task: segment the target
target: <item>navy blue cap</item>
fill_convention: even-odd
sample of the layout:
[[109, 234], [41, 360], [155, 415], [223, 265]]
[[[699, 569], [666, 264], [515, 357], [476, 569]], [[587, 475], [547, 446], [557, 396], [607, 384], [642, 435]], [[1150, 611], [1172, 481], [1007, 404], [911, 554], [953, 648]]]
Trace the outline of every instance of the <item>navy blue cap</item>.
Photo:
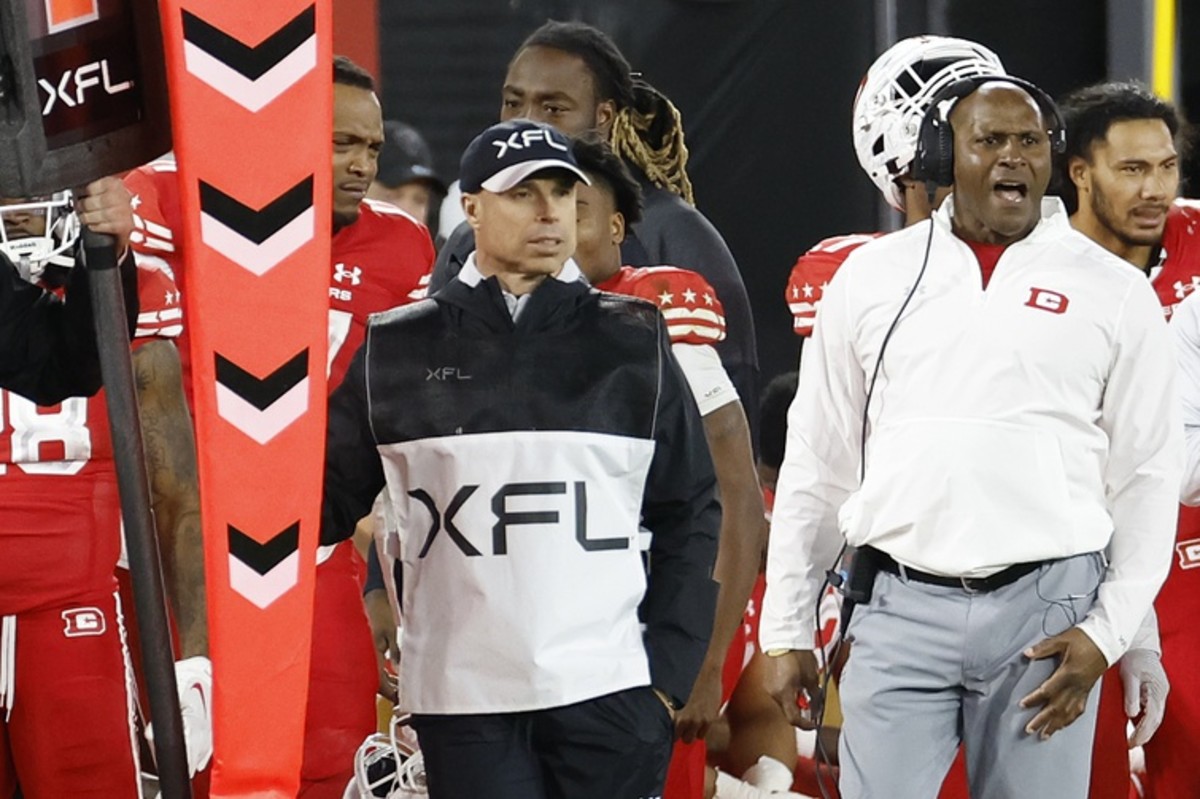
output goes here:
[[549, 126], [523, 119], [517, 119], [495, 125], [485, 130], [468, 145], [461, 158], [459, 179], [463, 193], [474, 193], [484, 190], [495, 193], [504, 193], [537, 172], [548, 169], [561, 169], [569, 172], [585, 183], [590, 183], [574, 158], [570, 140], [563, 134]]

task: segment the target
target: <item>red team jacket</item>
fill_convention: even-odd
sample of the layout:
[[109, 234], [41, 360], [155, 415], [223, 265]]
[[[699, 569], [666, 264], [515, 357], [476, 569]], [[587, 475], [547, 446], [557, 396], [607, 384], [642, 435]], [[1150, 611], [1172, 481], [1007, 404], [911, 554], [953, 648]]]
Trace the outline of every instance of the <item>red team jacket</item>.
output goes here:
[[[68, 604], [76, 598], [115, 588], [113, 572], [120, 552], [120, 506], [103, 389], [92, 398], [72, 397], [55, 406], [41, 407], [16, 394], [0, 390], [0, 477], [5, 497], [0, 508], [0, 616]], [[138, 264], [140, 310], [134, 344], [135, 348], [154, 338], [177, 338], [183, 325], [178, 290], [170, 271], [158, 264]]]

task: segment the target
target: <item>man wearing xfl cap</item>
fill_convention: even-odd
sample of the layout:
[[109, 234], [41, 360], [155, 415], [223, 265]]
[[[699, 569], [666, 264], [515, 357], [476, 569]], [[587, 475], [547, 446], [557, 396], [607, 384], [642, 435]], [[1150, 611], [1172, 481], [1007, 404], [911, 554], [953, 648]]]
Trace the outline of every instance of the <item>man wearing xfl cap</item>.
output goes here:
[[[720, 516], [712, 467], [700, 419], [656, 308], [648, 303], [593, 291], [569, 258], [575, 247], [575, 183], [584, 179], [564, 135], [537, 123], [516, 119], [487, 129], [467, 147], [460, 166], [464, 211], [476, 234], [476, 248], [457, 277], [430, 299], [373, 318], [364, 343], [330, 404], [322, 542], [345, 539], [385, 485], [405, 537], [401, 543], [403, 610], [401, 693], [422, 742], [431, 796], [487, 799], [628, 798], [660, 796], [674, 733], [670, 710], [686, 701], [708, 645], [716, 594], [711, 574]], [[653, 534], [647, 572], [638, 547], [639, 523]]]

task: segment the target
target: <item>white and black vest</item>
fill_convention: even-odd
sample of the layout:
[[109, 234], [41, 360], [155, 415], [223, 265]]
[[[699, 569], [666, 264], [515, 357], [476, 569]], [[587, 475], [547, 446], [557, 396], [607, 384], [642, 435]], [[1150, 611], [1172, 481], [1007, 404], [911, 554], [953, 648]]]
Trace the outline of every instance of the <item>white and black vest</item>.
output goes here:
[[[401, 529], [403, 704], [411, 712], [448, 714], [524, 711], [565, 705], [650, 682], [685, 701], [706, 647], [716, 594], [710, 576], [720, 518], [712, 469], [697, 410], [671, 354], [662, 321], [653, 305], [550, 279], [534, 291], [514, 324], [493, 278], [472, 288], [456, 280], [430, 300], [375, 316], [344, 385], [331, 400], [324, 542], [345, 537], [364, 497], [366, 510], [384, 480]], [[636, 542], [641, 523], [653, 532], [648, 575]]]

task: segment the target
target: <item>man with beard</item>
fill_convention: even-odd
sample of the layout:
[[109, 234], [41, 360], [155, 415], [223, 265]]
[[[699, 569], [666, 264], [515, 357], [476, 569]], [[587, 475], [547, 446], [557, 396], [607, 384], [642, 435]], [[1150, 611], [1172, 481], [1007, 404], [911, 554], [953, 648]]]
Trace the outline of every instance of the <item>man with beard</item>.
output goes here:
[[[1174, 198], [1180, 182], [1179, 159], [1175, 143], [1181, 122], [1174, 108], [1138, 83], [1110, 82], [1079, 89], [1063, 99], [1063, 111], [1068, 130], [1064, 162], [1063, 199], [1072, 212], [1071, 223], [1079, 231], [1147, 273], [1169, 319], [1182, 300], [1200, 284], [1200, 207]], [[1145, 745], [1149, 796], [1194, 795], [1200, 783], [1189, 765], [1190, 744], [1200, 735], [1195, 719], [1200, 718], [1200, 682], [1192, 677], [1192, 666], [1200, 652], [1200, 640], [1190, 623], [1200, 609], [1200, 586], [1188, 579], [1195, 564], [1180, 554], [1156, 603], [1162, 626], [1162, 647], [1159, 643], [1157, 625], [1148, 623], [1128, 656], [1121, 661], [1120, 678], [1124, 684], [1126, 712], [1131, 718], [1140, 716], [1129, 746]], [[1183, 554], [1200, 535], [1200, 512], [1183, 506], [1179, 518], [1176, 550]], [[1093, 779], [1102, 779], [1103, 769], [1116, 769], [1121, 762], [1116, 751], [1101, 752], [1097, 749]], [[1184, 315], [1175, 331], [1183, 339], [1189, 334], [1189, 316]], [[1171, 703], [1166, 702], [1168, 674], [1171, 678]], [[1110, 670], [1105, 683], [1117, 678]]]

